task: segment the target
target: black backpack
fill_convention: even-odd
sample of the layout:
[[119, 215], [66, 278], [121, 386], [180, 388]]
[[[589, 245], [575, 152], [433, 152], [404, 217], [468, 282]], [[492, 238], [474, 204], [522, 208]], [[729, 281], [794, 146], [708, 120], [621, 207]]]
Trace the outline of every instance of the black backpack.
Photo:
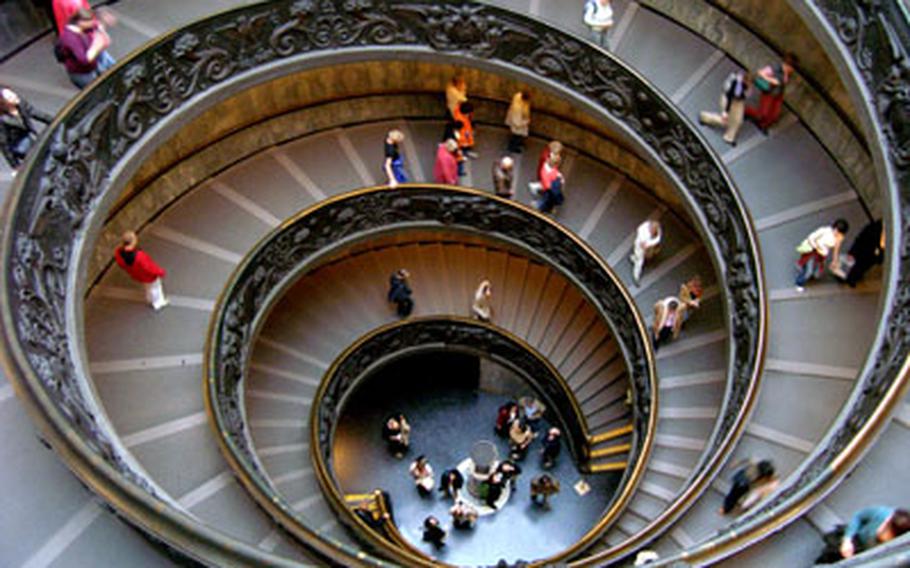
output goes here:
[[66, 47], [62, 45], [59, 39], [56, 39], [53, 45], [53, 53], [55, 58], [57, 62], [61, 63], [65, 62], [68, 56], [68, 51]]

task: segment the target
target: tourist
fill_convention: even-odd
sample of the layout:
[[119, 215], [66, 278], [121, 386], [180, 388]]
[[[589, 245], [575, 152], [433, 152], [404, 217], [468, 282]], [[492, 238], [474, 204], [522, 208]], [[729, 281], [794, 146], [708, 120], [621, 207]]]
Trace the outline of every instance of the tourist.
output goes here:
[[633, 251], [629, 258], [633, 265], [633, 279], [636, 285], [638, 285], [645, 262], [658, 254], [662, 236], [662, 231], [660, 223], [654, 220], [649, 220], [642, 223], [636, 230]]
[[558, 164], [561, 159], [564, 148], [562, 142], [555, 140], [553, 140], [544, 147], [540, 154], [536, 170], [538, 183], [542, 181], [542, 174], [544, 166], [554, 157]]
[[495, 471], [490, 475], [486, 482], [486, 487], [485, 504], [495, 510], [498, 508], [498, 502], [502, 496], [505, 486], [506, 480], [502, 473]]
[[509, 401], [498, 408], [498, 410], [494, 429], [497, 435], [504, 437], [508, 436], [513, 421], [517, 420], [519, 416], [519, 409], [518, 404], [514, 401]]
[[546, 509], [550, 509], [549, 501], [549, 497], [559, 492], [560, 488], [559, 482], [548, 474], [544, 473], [532, 479], [530, 483], [530, 498], [533, 503]]
[[513, 197], [514, 193], [513, 185], [514, 177], [514, 161], [510, 156], [505, 156], [493, 163], [492, 173], [494, 192], [497, 196], [509, 199]]
[[424, 455], [420, 455], [412, 462], [409, 468], [409, 472], [413, 478], [419, 494], [423, 497], [431, 496], [435, 483], [433, 475], [433, 470], [427, 459]]
[[385, 140], [384, 149], [384, 165], [383, 170], [387, 177], [388, 186], [393, 189], [400, 183], [406, 183], [409, 181], [403, 165], [403, 160], [400, 154], [400, 145], [404, 140], [404, 135], [402, 131], [395, 129], [389, 131]]
[[450, 138], [438, 145], [434, 167], [434, 182], [440, 184], [457, 185], [459, 178], [458, 172], [459, 168], [457, 156], [458, 150], [458, 144], [455, 139]]
[[870, 223], [865, 226], [854, 241], [849, 251], [848, 258], [848, 270], [845, 281], [850, 287], [854, 287], [862, 279], [866, 272], [874, 266], [883, 262], [885, 251], [885, 234], [882, 220], [877, 220]]
[[671, 295], [654, 303], [654, 318], [652, 324], [652, 334], [654, 350], [657, 351], [659, 347], [672, 339], [676, 339], [680, 332], [683, 320], [680, 310], [680, 301]]
[[748, 459], [744, 466], [736, 470], [733, 476], [731, 487], [725, 498], [720, 512], [725, 515], [729, 514], [738, 508], [740, 512], [747, 510], [765, 496], [774, 490], [779, 483], [773, 463], [769, 460], [763, 460], [756, 462]]
[[511, 458], [516, 461], [521, 461], [525, 457], [528, 447], [536, 436], [529, 425], [523, 417], [513, 421], [509, 431]]
[[435, 548], [439, 549], [445, 545], [445, 541], [447, 534], [436, 517], [431, 515], [425, 518], [423, 525], [423, 540], [432, 544]]
[[507, 151], [511, 153], [522, 153], [527, 138], [529, 134], [530, 116], [530, 104], [531, 96], [529, 91], [523, 89], [514, 94], [506, 116], [505, 123], [510, 128], [510, 136], [507, 148]]
[[593, 41], [604, 48], [608, 48], [607, 37], [609, 31], [614, 23], [612, 6], [610, 0], [586, 0], [583, 19], [585, 24], [590, 28]]
[[457, 499], [459, 492], [462, 488], [464, 483], [463, 475], [455, 468], [444, 470], [440, 480], [440, 484], [439, 491], [447, 498]]
[[548, 213], [563, 203], [564, 179], [559, 169], [559, 165], [562, 155], [551, 150], [546, 160], [538, 171], [538, 181], [529, 183], [529, 190], [538, 198], [535, 204], [540, 212]]
[[80, 9], [73, 15], [61, 34], [55, 46], [55, 54], [58, 60], [64, 65], [71, 81], [75, 86], [81, 89], [85, 87], [109, 68], [115, 64], [115, 59], [106, 51], [110, 44], [110, 39], [105, 30], [104, 24], [95, 18], [94, 13], [90, 10]]
[[547, 470], [554, 466], [561, 450], [561, 431], [556, 427], [550, 427], [542, 442], [543, 446], [541, 453], [542, 459], [542, 467]]
[[450, 509], [450, 513], [452, 517], [454, 528], [462, 530], [474, 528], [476, 522], [479, 514], [476, 508], [472, 505], [460, 499], [459, 498]]
[[829, 226], [823, 226], [814, 231], [795, 248], [800, 255], [797, 264], [796, 290], [803, 293], [805, 284], [811, 279], [820, 277], [824, 274], [826, 260], [830, 258], [829, 269], [834, 275], [842, 278], [843, 274], [839, 266], [840, 249], [845, 236], [849, 229], [849, 223], [844, 219], [838, 218]]
[[387, 296], [388, 302], [396, 304], [396, 314], [401, 317], [406, 317], [410, 315], [413, 309], [412, 291], [408, 282], [410, 275], [408, 271], [402, 268], [393, 273], [390, 278], [389, 290]]
[[816, 564], [826, 564], [835, 563], [852, 557], [876, 546], [890, 541], [910, 531], [910, 512], [904, 509], [899, 509], [888, 506], [876, 506], [863, 509], [854, 514], [846, 527], [841, 525], [824, 535], [826, 546], [822, 553], [816, 560]]
[[52, 116], [36, 109], [19, 97], [17, 93], [6, 87], [0, 87], [0, 149], [13, 172], [17, 170], [26, 157], [29, 151], [37, 139], [39, 134], [37, 122], [48, 124], [52, 121]]
[[467, 101], [467, 89], [466, 82], [463, 76], [459, 75], [455, 75], [447, 85], [445, 93], [447, 110], [450, 118], [453, 118], [458, 107], [463, 103]]
[[681, 304], [679, 309], [683, 324], [688, 320], [692, 312], [696, 311], [700, 306], [700, 301], [703, 295], [703, 290], [700, 277], [695, 276], [680, 285], [678, 298]]
[[515, 490], [518, 476], [522, 473], [522, 468], [514, 462], [510, 460], [504, 460], [498, 464], [496, 471], [502, 475], [504, 482], [508, 482], [512, 490]]
[[738, 133], [742, 125], [745, 112], [746, 99], [750, 91], [750, 85], [751, 75], [744, 71], [739, 70], [731, 73], [724, 83], [720, 101], [720, 113], [702, 111], [699, 116], [700, 122], [705, 125], [722, 127], [726, 129], [723, 135], [723, 140], [732, 146], [736, 146]]
[[472, 316], [481, 321], [486, 322], [491, 321], [493, 312], [492, 307], [492, 290], [490, 280], [483, 280], [479, 285], [475, 293], [471, 308]]
[[401, 459], [408, 450], [410, 437], [410, 425], [403, 414], [399, 413], [392, 415], [384, 422], [382, 434], [390, 451], [396, 458]]
[[464, 156], [472, 159], [476, 159], [480, 156], [474, 151], [475, 141], [473, 122], [473, 115], [474, 109], [472, 103], [468, 102], [463, 102], [457, 107], [453, 117], [456, 124], [461, 123], [461, 128], [457, 130], [458, 134], [457, 139], [460, 150]]
[[145, 297], [153, 309], [157, 311], [167, 306], [169, 302], [165, 295], [162, 279], [166, 276], [166, 271], [154, 262], [150, 256], [138, 246], [139, 242], [136, 233], [131, 230], [122, 235], [121, 245], [115, 249], [114, 255], [116, 263], [135, 281], [143, 284], [145, 291]]
[[528, 395], [524, 395], [518, 399], [518, 403], [520, 415], [524, 417], [532, 426], [542, 419], [546, 411], [546, 405], [540, 400], [534, 396]]
[[779, 120], [783, 106], [785, 88], [791, 79], [796, 61], [796, 57], [788, 52], [782, 62], [763, 67], [755, 73], [754, 84], [761, 94], [758, 107], [750, 106], [745, 109], [745, 114], [747, 118], [753, 121], [763, 134], [767, 135], [769, 128]]

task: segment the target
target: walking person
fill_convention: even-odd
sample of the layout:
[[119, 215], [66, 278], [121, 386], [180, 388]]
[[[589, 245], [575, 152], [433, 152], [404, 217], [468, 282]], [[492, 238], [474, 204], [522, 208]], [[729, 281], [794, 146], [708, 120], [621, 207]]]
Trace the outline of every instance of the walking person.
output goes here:
[[467, 87], [465, 79], [462, 75], [454, 75], [447, 85], [445, 90], [447, 111], [450, 118], [454, 119], [455, 112], [460, 105], [468, 100], [467, 95]]
[[425, 455], [420, 455], [412, 462], [409, 468], [409, 472], [413, 479], [418, 492], [422, 497], [426, 497], [430, 496], [435, 485], [433, 470]]
[[530, 498], [533, 503], [546, 509], [550, 509], [549, 500], [550, 496], [558, 493], [560, 489], [560, 485], [558, 481], [547, 473], [543, 473], [532, 479], [530, 483]]
[[504, 156], [499, 160], [494, 163], [492, 169], [492, 175], [494, 191], [497, 196], [509, 199], [513, 197], [514, 193], [513, 187], [514, 177], [514, 160], [509, 156]]
[[795, 70], [796, 58], [793, 54], [787, 53], [782, 62], [763, 67], [756, 72], [753, 85], [760, 91], [759, 106], [748, 106], [745, 110], [745, 116], [754, 122], [763, 134], [767, 135], [769, 128], [779, 120], [782, 112], [785, 88], [790, 81]]
[[468, 102], [462, 102], [453, 113], [453, 117], [455, 124], [461, 124], [457, 138], [460, 150], [464, 156], [472, 159], [476, 159], [480, 156], [474, 151], [475, 141], [473, 122], [473, 115], [474, 109], [472, 103]]
[[139, 248], [139, 242], [136, 233], [131, 230], [122, 235], [121, 245], [115, 251], [114, 255], [116, 263], [135, 281], [143, 284], [145, 291], [145, 297], [153, 309], [157, 311], [167, 306], [169, 302], [165, 295], [162, 279], [166, 276], [166, 271], [153, 261], [147, 253]]
[[384, 159], [383, 170], [387, 177], [388, 186], [392, 189], [396, 188], [399, 183], [407, 183], [409, 180], [404, 168], [403, 160], [400, 153], [400, 145], [405, 139], [403, 132], [397, 129], [390, 130], [386, 137], [384, 147]]
[[506, 115], [505, 124], [510, 128], [510, 137], [507, 148], [508, 153], [522, 153], [527, 138], [529, 134], [530, 116], [530, 106], [531, 96], [529, 90], [523, 89], [513, 95], [511, 103]]
[[433, 515], [426, 517], [423, 524], [423, 532], [422, 539], [427, 542], [431, 543], [436, 549], [442, 548], [445, 544], [447, 533], [442, 527], [440, 521]]
[[37, 140], [39, 134], [37, 123], [51, 124], [52, 116], [36, 109], [19, 97], [17, 93], [6, 87], [0, 87], [0, 150], [14, 173], [25, 159], [29, 150]]
[[883, 263], [885, 252], [885, 234], [882, 220], [876, 220], [865, 226], [854, 241], [848, 253], [848, 263], [849, 267], [846, 276], [845, 281], [851, 288], [856, 286], [868, 270], [875, 265]]
[[657, 301], [654, 305], [654, 317], [652, 330], [654, 350], [657, 351], [659, 347], [672, 339], [676, 339], [680, 332], [683, 320], [680, 310], [680, 301], [676, 298], [672, 296]]
[[700, 301], [704, 293], [700, 277], [696, 275], [680, 285], [678, 298], [680, 302], [680, 309], [682, 322], [685, 323], [689, 318], [692, 312], [696, 311], [700, 306]]
[[493, 312], [492, 305], [492, 288], [489, 280], [483, 280], [478, 287], [475, 293], [471, 308], [472, 316], [481, 321], [486, 322], [491, 321]]
[[613, 11], [610, 0], [586, 0], [584, 8], [583, 22], [590, 28], [593, 41], [604, 48], [608, 48], [607, 35], [614, 23]]
[[729, 514], [738, 508], [741, 512], [746, 510], [757, 503], [759, 499], [773, 491], [778, 486], [778, 481], [773, 463], [769, 460], [763, 460], [756, 462], [748, 460], [745, 466], [741, 467], [734, 473], [731, 487], [725, 498], [720, 512], [725, 515]]
[[797, 269], [796, 288], [797, 292], [803, 292], [805, 284], [811, 279], [820, 277], [824, 274], [826, 260], [830, 257], [829, 270], [837, 276], [843, 277], [839, 264], [840, 251], [845, 235], [849, 229], [849, 224], [845, 219], [839, 218], [829, 226], [820, 227], [814, 231], [795, 248], [800, 255], [796, 265]]
[[388, 448], [396, 458], [401, 459], [407, 451], [409, 447], [410, 433], [411, 428], [404, 415], [399, 412], [390, 416], [383, 425], [382, 434], [387, 443]]
[[636, 235], [633, 247], [633, 251], [629, 258], [633, 265], [633, 279], [636, 285], [638, 285], [645, 262], [658, 254], [662, 235], [661, 225], [656, 221], [644, 221], [636, 230]]
[[442, 184], [457, 185], [459, 180], [457, 155], [458, 149], [458, 144], [455, 139], [450, 138], [438, 145], [434, 167], [434, 182]]
[[514, 461], [519, 461], [523, 460], [531, 443], [536, 436], [531, 427], [522, 416], [518, 419], [513, 421], [509, 431], [510, 453], [510, 458]]
[[701, 124], [725, 128], [723, 140], [732, 146], [736, 146], [738, 133], [742, 125], [745, 113], [746, 101], [750, 91], [750, 85], [751, 75], [745, 71], [739, 70], [731, 73], [724, 82], [723, 89], [720, 99], [720, 113], [701, 111], [699, 118]]
[[551, 427], [548, 431], [542, 442], [544, 447], [541, 452], [542, 462], [543, 469], [549, 469], [554, 466], [561, 450], [561, 440], [562, 434], [558, 427]]
[[522, 473], [522, 468], [516, 463], [510, 460], [504, 460], [498, 464], [496, 471], [502, 475], [504, 482], [507, 482], [512, 490], [515, 490], [518, 476]]
[[412, 291], [408, 282], [410, 275], [408, 271], [402, 268], [393, 273], [390, 277], [390, 281], [389, 290], [387, 296], [388, 301], [396, 305], [396, 312], [399, 317], [406, 317], [410, 315], [413, 309]]
[[90, 10], [80, 9], [70, 18], [69, 22], [64, 28], [55, 46], [55, 53], [58, 59], [64, 66], [72, 83], [79, 89], [84, 88], [105, 71], [116, 63], [114, 59], [107, 51], [110, 41], [103, 22], [95, 18], [94, 13]]
[[450, 510], [454, 528], [462, 530], [473, 529], [479, 515], [477, 509], [472, 505], [460, 499], [458, 499]]
[[440, 480], [440, 484], [439, 491], [446, 497], [453, 499], [457, 499], [459, 492], [462, 488], [464, 483], [464, 476], [455, 468], [444, 470]]

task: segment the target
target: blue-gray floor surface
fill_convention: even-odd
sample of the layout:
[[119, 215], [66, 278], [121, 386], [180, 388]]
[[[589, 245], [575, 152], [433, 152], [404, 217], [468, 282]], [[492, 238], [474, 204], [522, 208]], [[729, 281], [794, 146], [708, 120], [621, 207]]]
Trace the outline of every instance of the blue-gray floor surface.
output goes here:
[[[396, 522], [402, 535], [420, 549], [445, 562], [467, 566], [494, 565], [500, 558], [509, 561], [541, 559], [557, 553], [571, 545], [598, 521], [615, 491], [620, 473], [589, 475], [579, 473], [565, 443], [557, 465], [548, 471], [561, 482], [561, 492], [551, 499], [551, 508], [546, 510], [532, 504], [529, 497], [529, 480], [542, 472], [540, 461], [541, 438], [547, 425], [542, 421], [534, 429], [540, 433], [521, 464], [522, 473], [508, 503], [494, 514], [481, 517], [473, 530], [452, 530], [448, 511], [453, 503], [437, 492], [429, 498], [420, 498], [408, 471], [411, 460], [424, 453], [433, 467], [437, 485], [440, 474], [468, 457], [471, 446], [479, 440], [494, 440], [502, 459], [508, 455], [508, 442], [495, 436], [493, 428], [498, 407], [508, 400], [530, 392], [520, 389], [510, 395], [482, 391], [469, 385], [457, 385], [429, 373], [419, 377], [395, 376], [375, 376], [350, 399], [339, 422], [334, 444], [334, 473], [345, 493], [351, 494], [383, 489], [391, 495]], [[404, 459], [397, 459], [388, 452], [381, 438], [381, 427], [385, 418], [393, 412], [404, 412], [412, 427], [411, 447]], [[438, 517], [449, 532], [446, 546], [439, 550], [422, 541], [422, 522], [429, 514]], [[592, 488], [585, 496], [579, 496], [572, 487], [583, 478]]]

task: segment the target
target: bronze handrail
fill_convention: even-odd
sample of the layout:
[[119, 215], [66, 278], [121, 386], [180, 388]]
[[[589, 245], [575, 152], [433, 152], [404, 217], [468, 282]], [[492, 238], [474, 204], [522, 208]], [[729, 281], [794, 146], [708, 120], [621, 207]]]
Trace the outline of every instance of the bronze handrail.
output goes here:
[[[238, 477], [260, 505], [289, 532], [308, 539], [308, 531], [288, 510], [288, 506], [275, 492], [257, 464], [239, 395], [250, 347], [271, 308], [300, 275], [314, 266], [321, 258], [337, 255], [339, 248], [361, 241], [378, 230], [443, 227], [482, 230], [488, 234], [545, 260], [587, 295], [609, 326], [627, 362], [632, 388], [637, 428], [633, 438], [632, 467], [623, 474], [622, 488], [598, 523], [559, 557], [564, 558], [597, 539], [626, 505], [644, 471], [655, 431], [657, 398], [653, 355], [645, 326], [630, 295], [619, 280], [589, 246], [553, 220], [524, 205], [476, 190], [431, 184], [403, 184], [393, 191], [386, 187], [366, 188], [338, 195], [306, 208], [263, 237], [234, 271], [212, 315], [206, 347], [205, 405], [221, 448]], [[375, 548], [392, 558], [419, 564], [423, 561], [393, 548], [364, 529], [360, 520], [349, 514], [350, 525]], [[315, 468], [321, 484], [334, 488], [326, 470]], [[329, 492], [335, 509], [341, 513], [344, 499]]]

